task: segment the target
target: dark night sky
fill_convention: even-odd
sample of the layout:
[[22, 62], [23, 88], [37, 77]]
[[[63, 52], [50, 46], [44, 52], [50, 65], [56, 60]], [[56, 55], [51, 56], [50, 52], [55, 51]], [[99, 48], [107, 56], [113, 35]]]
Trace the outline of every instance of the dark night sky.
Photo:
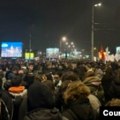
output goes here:
[[[92, 0], [0, 0], [0, 41], [19, 41], [19, 40], [23, 41], [25, 50], [26, 49], [28, 49], [29, 39], [29, 34], [31, 30], [32, 36], [32, 49], [36, 50], [34, 49], [45, 50], [47, 46], [48, 47], [57, 47], [59, 46], [59, 42], [62, 36], [67, 36], [68, 40], [73, 41], [75, 41], [74, 42], [78, 49], [85, 49], [86, 51], [90, 51], [91, 31], [91, 12]], [[108, 46], [111, 51], [115, 51], [115, 46], [120, 46], [120, 0], [101, 0], [102, 4], [104, 5], [100, 8], [95, 8], [95, 22], [100, 24], [95, 25], [96, 29], [95, 34], [95, 46], [99, 48], [102, 47], [100, 46], [106, 47]], [[95, 0], [95, 3], [99, 1]]]

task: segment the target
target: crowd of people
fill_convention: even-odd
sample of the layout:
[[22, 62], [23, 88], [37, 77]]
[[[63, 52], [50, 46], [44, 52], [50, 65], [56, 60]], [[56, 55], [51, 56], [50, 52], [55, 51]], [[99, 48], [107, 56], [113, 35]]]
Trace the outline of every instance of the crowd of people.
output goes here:
[[120, 62], [109, 62], [105, 63], [101, 61], [94, 62], [82, 60], [50, 60], [45, 59], [38, 60], [26, 61], [21, 59], [11, 60], [1, 59], [0, 62], [0, 119], [3, 120], [100, 120], [100, 106], [120, 106]]

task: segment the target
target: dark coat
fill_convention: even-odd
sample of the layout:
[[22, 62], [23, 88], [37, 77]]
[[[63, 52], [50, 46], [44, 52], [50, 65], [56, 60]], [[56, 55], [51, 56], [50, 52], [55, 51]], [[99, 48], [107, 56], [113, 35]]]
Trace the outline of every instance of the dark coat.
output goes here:
[[49, 109], [53, 108], [54, 100], [53, 94], [52, 93], [48, 87], [38, 81], [34, 81], [34, 83], [29, 87], [27, 96], [24, 98], [21, 104], [19, 111], [19, 120], [22, 120], [26, 114], [27, 113], [35, 110], [40, 108]]
[[113, 75], [113, 71], [109, 68], [106, 72], [101, 81], [102, 82], [103, 90], [104, 90], [105, 102], [109, 101], [111, 98], [110, 93], [111, 95], [110, 91], [109, 91], [112, 84], [113, 79], [114, 79]]
[[[1, 111], [2, 119], [0, 119], [1, 120], [12, 120], [13, 114], [13, 102], [11, 97], [8, 92], [4, 91], [1, 90], [0, 92], [1, 106]], [[0, 117], [1, 117], [1, 116], [0, 115]]]
[[112, 82], [112, 83], [109, 90], [109, 94], [111, 99], [114, 98], [120, 98], [120, 79], [114, 79]]
[[25, 116], [24, 120], [68, 120], [65, 118], [63, 118], [59, 111], [56, 109], [38, 109], [36, 110], [35, 110], [31, 112], [26, 116]]
[[63, 116], [64, 116], [70, 120], [96, 120], [96, 118], [97, 114], [93, 110], [90, 104], [88, 99], [86, 99], [82, 101], [73, 102], [75, 103], [70, 104], [68, 109], [63, 112]]
[[[27, 101], [26, 101], [27, 103], [28, 113], [25, 117], [24, 120], [66, 120], [64, 119], [63, 119], [61, 114], [58, 109], [53, 109], [54, 107], [54, 98], [52, 93], [48, 87], [38, 81], [36, 81], [29, 87], [28, 92]], [[24, 105], [26, 106], [25, 103]]]
[[114, 71], [110, 70], [112, 71], [106, 72], [106, 74], [103, 78], [102, 83], [104, 90], [106, 102], [112, 99], [113, 98], [120, 98], [120, 70], [116, 70]]
[[27, 103], [27, 94], [23, 99], [21, 104], [19, 110], [18, 120], [23, 120], [25, 116], [28, 112]]

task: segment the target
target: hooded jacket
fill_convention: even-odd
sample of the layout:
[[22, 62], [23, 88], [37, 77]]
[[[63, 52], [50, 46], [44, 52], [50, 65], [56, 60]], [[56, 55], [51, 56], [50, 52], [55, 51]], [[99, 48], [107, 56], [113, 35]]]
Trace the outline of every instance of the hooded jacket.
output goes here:
[[46, 86], [42, 83], [38, 82], [40, 81], [36, 81], [29, 87], [28, 92], [28, 111], [30, 112], [36, 109], [41, 108], [46, 108], [50, 109], [53, 108], [54, 104], [54, 97], [51, 90]]
[[58, 110], [56, 109], [37, 109], [37, 110], [30, 112], [29, 115], [28, 115], [23, 119], [26, 120], [69, 120], [67, 118], [63, 117], [62, 116]]
[[83, 82], [83, 83], [89, 87], [91, 91], [91, 94], [95, 95], [100, 101], [102, 103], [104, 103], [105, 99], [104, 101], [104, 91], [102, 86], [101, 79], [97, 76], [90, 76], [86, 78]]
[[87, 99], [81, 100], [83, 101], [79, 100], [75, 102], [71, 102], [73, 103], [69, 104], [69, 108], [67, 109], [63, 112], [63, 116], [64, 116], [70, 120], [96, 120], [97, 114], [92, 108], [90, 104], [89, 99], [85, 98]]
[[38, 81], [36, 81], [29, 87], [28, 92], [28, 113], [25, 117], [24, 120], [65, 120], [67, 119], [63, 119], [62, 115], [61, 114], [58, 109], [54, 109], [54, 97], [52, 93], [48, 87]]

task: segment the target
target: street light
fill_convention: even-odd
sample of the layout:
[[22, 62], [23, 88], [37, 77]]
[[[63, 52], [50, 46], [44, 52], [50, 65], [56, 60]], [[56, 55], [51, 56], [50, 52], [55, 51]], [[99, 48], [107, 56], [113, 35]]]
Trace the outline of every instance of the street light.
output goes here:
[[68, 42], [64, 43], [67, 45], [68, 45]]
[[60, 46], [60, 51], [61, 53], [62, 42], [66, 42], [67, 38], [65, 36], [61, 38], [63, 39], [60, 40], [60, 45], [59, 48]]
[[92, 17], [91, 23], [92, 21], [91, 32], [91, 60], [94, 61], [94, 23], [95, 25], [94, 16], [94, 8], [97, 7], [101, 7], [102, 5], [102, 3], [99, 3], [92, 5], [92, 15], [91, 19]]
[[68, 39], [65, 37], [66, 36], [62, 37], [62, 41], [64, 42]]
[[102, 3], [98, 3], [93, 6], [97, 7], [101, 7], [102, 5]]
[[72, 42], [69, 44], [74, 45], [74, 42]]

